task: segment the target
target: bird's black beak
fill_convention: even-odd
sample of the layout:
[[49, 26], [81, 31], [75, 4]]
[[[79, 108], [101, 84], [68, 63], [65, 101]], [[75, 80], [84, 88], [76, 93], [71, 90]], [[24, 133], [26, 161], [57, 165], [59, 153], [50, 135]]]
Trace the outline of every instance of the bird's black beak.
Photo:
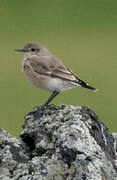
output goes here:
[[26, 53], [24, 52], [28, 52], [30, 51], [22, 48], [18, 48], [20, 49], [15, 49], [15, 51], [21, 52]]

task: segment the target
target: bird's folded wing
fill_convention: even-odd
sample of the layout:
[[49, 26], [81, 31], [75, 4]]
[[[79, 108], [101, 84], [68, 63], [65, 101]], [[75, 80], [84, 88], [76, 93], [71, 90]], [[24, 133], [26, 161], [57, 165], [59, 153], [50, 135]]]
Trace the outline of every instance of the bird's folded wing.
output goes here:
[[71, 73], [70, 71], [59, 67], [60, 68], [58, 68], [53, 71], [51, 76], [53, 77], [57, 77], [65, 80], [75, 81], [76, 79]]
[[75, 81], [76, 79], [76, 78], [72, 72], [66, 67], [64, 65], [59, 59], [54, 56], [52, 58], [46, 57], [36, 58], [38, 57], [33, 57], [33, 59], [30, 59], [30, 65], [35, 73], [46, 75], [48, 75], [52, 77], [64, 79], [64, 80]]
[[53, 64], [52, 73], [52, 75], [50, 76], [56, 77], [67, 80], [74, 81], [76, 80], [75, 76], [73, 74], [56, 56], [52, 56], [51, 60], [51, 64]]

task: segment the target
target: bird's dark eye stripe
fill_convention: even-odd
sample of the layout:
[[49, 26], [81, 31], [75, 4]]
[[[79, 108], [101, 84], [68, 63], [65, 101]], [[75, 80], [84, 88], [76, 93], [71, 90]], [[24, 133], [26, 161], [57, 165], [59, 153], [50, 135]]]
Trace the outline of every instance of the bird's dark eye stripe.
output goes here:
[[35, 51], [35, 49], [33, 48], [31, 48], [31, 51]]

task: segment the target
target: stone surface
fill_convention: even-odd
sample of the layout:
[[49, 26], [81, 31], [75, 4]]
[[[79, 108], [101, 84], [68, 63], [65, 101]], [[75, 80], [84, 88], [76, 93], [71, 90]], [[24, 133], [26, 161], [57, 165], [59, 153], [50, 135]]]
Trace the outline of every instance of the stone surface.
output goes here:
[[59, 106], [48, 106], [48, 108], [35, 110], [27, 115], [26, 114], [25, 121], [23, 127], [24, 129], [19, 138], [13, 137], [3, 130], [0, 130], [0, 180], [10, 180], [8, 179], [16, 180], [20, 179], [21, 180], [117, 180], [117, 133], [110, 133], [105, 125], [101, 121], [94, 111], [89, 108], [85, 106], [81, 107], [75, 107], [71, 105], [67, 106], [61, 105]]

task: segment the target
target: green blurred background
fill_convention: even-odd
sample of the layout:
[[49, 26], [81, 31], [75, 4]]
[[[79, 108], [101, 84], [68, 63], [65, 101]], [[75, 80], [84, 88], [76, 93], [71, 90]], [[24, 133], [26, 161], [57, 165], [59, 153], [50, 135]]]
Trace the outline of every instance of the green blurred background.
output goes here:
[[61, 93], [53, 102], [57, 104], [72, 104], [76, 106], [79, 105], [87, 105], [94, 109], [100, 117], [104, 123], [108, 126], [111, 131], [117, 131], [116, 120], [117, 112], [116, 108], [117, 100], [116, 96], [117, 84], [117, 15], [117, 0], [48, 0], [34, 0], [36, 1], [28, 0], [22, 0], [18, 1], [14, 0], [0, 0], [0, 67], [1, 71], [0, 82], [0, 90], [1, 94], [0, 101], [0, 127], [8, 131], [13, 135], [18, 136], [21, 131], [21, 127], [24, 121], [24, 115], [35, 107], [43, 104], [50, 94], [50, 93], [39, 89], [31, 85], [27, 80], [21, 70], [21, 64], [23, 57], [23, 55], [14, 51], [15, 48], [21, 48], [28, 42], [39, 42], [45, 45], [50, 51], [61, 59], [68, 67], [72, 68], [73, 72], [83, 80], [84, 80], [95, 87], [101, 89], [97, 93], [81, 88], [77, 88]]

